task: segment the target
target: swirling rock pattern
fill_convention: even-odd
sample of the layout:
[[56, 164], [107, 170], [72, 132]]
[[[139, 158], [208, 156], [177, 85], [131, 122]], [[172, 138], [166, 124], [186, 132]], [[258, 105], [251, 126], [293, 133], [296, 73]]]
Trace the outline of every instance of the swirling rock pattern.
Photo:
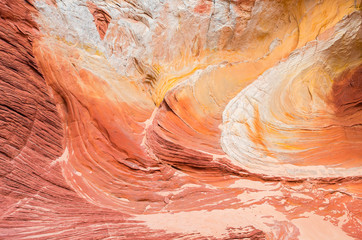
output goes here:
[[130, 0], [60, 0], [0, 1], [0, 123], [1, 199], [0, 238], [9, 239], [336, 239], [361, 239], [362, 173], [362, 53], [360, 1], [337, 0], [313, 1], [242, 0], [238, 1]]
[[[294, 177], [339, 177], [358, 176], [362, 172], [361, 163], [362, 140], [361, 135], [361, 69], [361, 51], [353, 51], [353, 49], [361, 49], [361, 16], [357, 14], [352, 14], [337, 24], [329, 34], [328, 38], [322, 34], [320, 38], [295, 51], [288, 59], [265, 72], [255, 81], [243, 90], [229, 104], [223, 113], [224, 127], [222, 142], [223, 147], [228, 154], [237, 160], [242, 162], [244, 166], [266, 174]], [[345, 55], [341, 62], [341, 54]]]

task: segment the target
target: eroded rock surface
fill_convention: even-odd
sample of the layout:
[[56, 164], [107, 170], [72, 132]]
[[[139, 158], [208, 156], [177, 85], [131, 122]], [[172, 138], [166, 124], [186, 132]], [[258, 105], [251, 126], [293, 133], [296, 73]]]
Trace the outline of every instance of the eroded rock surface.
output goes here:
[[333, 0], [317, 1], [220, 1], [187, 1], [179, 0], [163, 1], [35, 0], [0, 1], [0, 155], [1, 197], [0, 238], [9, 239], [326, 239], [361, 239], [362, 136], [361, 23], [360, 1]]

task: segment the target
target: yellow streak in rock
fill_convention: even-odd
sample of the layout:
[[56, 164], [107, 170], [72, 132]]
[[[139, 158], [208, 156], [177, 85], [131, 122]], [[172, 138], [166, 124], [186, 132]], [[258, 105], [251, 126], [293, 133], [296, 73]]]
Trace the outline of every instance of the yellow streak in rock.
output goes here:
[[[255, 39], [248, 42], [247, 48], [242, 51], [234, 51], [201, 49], [196, 57], [186, 51], [181, 58], [167, 63], [159, 63], [161, 67], [160, 76], [153, 91], [152, 97], [156, 105], [159, 105], [168, 91], [182, 81], [184, 81], [199, 69], [204, 69], [210, 65], [216, 65], [223, 62], [234, 63], [230, 66], [214, 70], [211, 76], [205, 76], [200, 78], [197, 84], [201, 89], [195, 91], [199, 96], [199, 101], [203, 106], [211, 111], [215, 110], [229, 101], [238, 92], [266, 70], [274, 65], [280, 60], [288, 56], [290, 52], [298, 48], [302, 47], [308, 42], [316, 38], [327, 29], [331, 28], [346, 15], [352, 13], [355, 9], [353, 0], [337, 0], [333, 1], [325, 1], [319, 3], [304, 1], [297, 3], [299, 7], [293, 8], [296, 3], [292, 1], [287, 3], [283, 10], [289, 14], [292, 23], [283, 23], [276, 32], [269, 32], [270, 26], [274, 24], [277, 19], [260, 19], [258, 25], [258, 29], [265, 29], [267, 32], [264, 36], [254, 35]], [[280, 36], [282, 35], [281, 44], [277, 46], [270, 52], [261, 52], [257, 49], [263, 49]], [[208, 91], [208, 96], [201, 96], [203, 92]], [[213, 84], [209, 84], [211, 80]]]
[[[306, 43], [315, 39], [321, 33], [327, 29], [332, 27], [345, 16], [351, 13], [356, 10], [354, 6], [355, 2], [354, 0], [335, 0], [331, 1], [305, 1], [303, 6], [304, 6], [298, 14], [303, 14], [299, 26], [299, 34], [300, 32], [299, 43], [297, 48], [303, 47]], [[308, 13], [307, 17], [303, 16]], [[315, 6], [308, 6], [313, 4]]]
[[206, 49], [202, 51], [197, 56], [193, 56], [189, 54], [184, 54], [180, 59], [176, 59], [170, 62], [166, 63], [157, 63], [160, 77], [157, 82], [154, 88], [153, 93], [153, 99], [157, 106], [161, 103], [165, 96], [168, 91], [174, 87], [179, 83], [185, 80], [193, 74], [198, 70], [202, 70], [211, 65], [215, 65], [219, 64], [223, 62], [233, 62], [240, 61], [242, 53], [238, 51], [215, 51]]

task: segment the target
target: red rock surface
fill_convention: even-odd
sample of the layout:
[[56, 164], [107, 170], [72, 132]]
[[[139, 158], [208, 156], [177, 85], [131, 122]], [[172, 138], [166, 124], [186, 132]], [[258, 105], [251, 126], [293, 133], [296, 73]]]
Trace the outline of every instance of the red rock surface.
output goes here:
[[94, 21], [98, 30], [101, 39], [103, 39], [108, 28], [109, 22], [110, 24], [111, 17], [108, 13], [101, 9], [97, 7], [94, 3], [90, 2], [88, 2], [88, 7], [94, 18]]
[[[31, 15], [37, 13], [32, 3], [24, 1], [0, 1], [0, 24], [1, 58], [0, 71], [1, 79], [0, 84], [1, 98], [0, 103], [1, 123], [0, 136], [1, 140], [0, 157], [1, 172], [0, 191], [0, 239], [100, 239], [112, 236], [125, 236], [130, 239], [138, 239], [146, 236], [150, 239], [159, 239], [159, 230], [155, 231], [147, 228], [138, 221], [129, 219], [129, 215], [125, 212], [114, 211], [100, 207], [96, 207], [79, 196], [69, 186], [62, 175], [62, 170], [57, 160], [64, 150], [63, 129], [60, 119], [48, 88], [38, 66], [35, 61], [32, 49], [32, 43], [38, 35], [38, 28]], [[163, 237], [170, 238], [177, 235], [163, 233]]]
[[357, 1], [327, 1], [316, 4], [308, 1], [197, 1], [193, 3], [182, 1], [161, 2], [155, 1], [52, 1], [0, 0], [0, 239], [329, 239], [360, 239], [362, 235], [361, 110], [361, 19]]

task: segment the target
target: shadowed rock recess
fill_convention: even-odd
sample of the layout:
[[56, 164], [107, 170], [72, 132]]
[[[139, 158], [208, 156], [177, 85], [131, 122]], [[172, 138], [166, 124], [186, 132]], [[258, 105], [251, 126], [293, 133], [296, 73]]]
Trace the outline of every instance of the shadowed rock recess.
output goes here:
[[0, 0], [0, 239], [253, 239], [278, 240], [282, 239], [329, 240], [362, 239], [362, 27], [361, 0], [76, 0]]

